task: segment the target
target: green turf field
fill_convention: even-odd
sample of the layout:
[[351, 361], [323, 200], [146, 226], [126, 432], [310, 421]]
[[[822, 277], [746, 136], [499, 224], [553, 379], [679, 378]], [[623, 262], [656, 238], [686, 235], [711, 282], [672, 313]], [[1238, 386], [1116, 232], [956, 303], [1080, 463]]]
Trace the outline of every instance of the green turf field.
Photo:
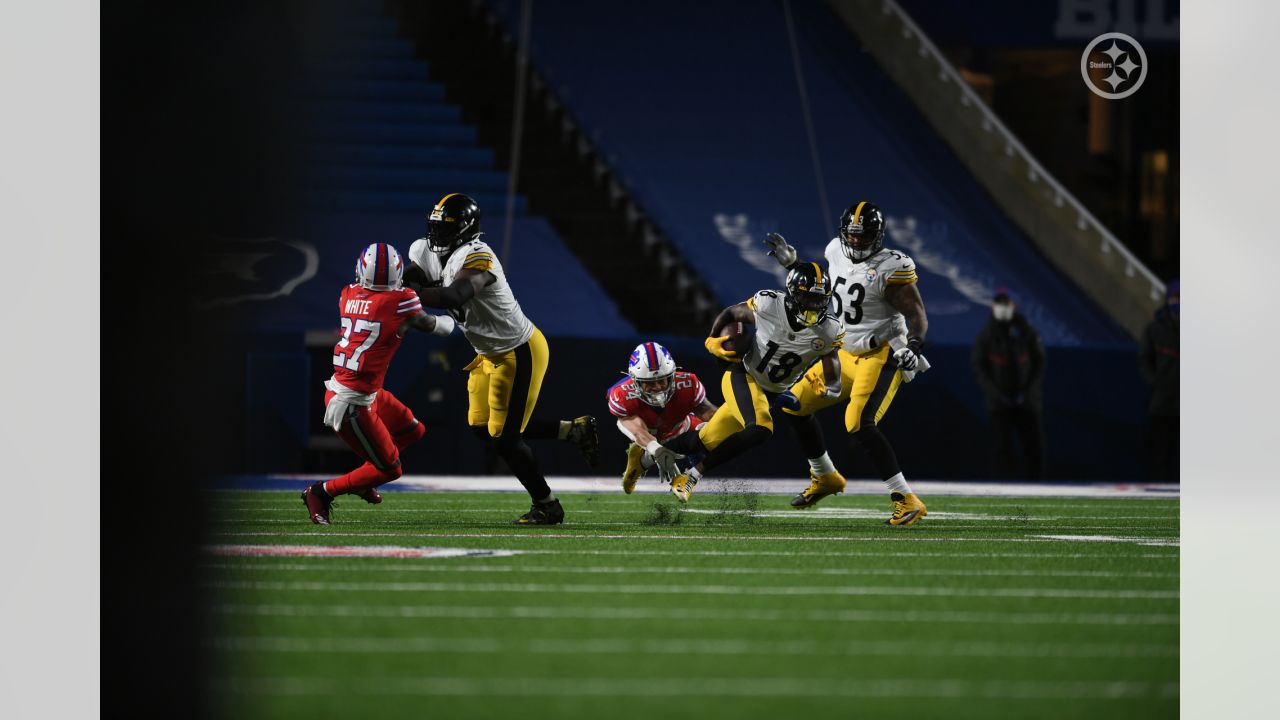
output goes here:
[[[268, 557], [205, 555], [204, 585], [213, 605], [213, 688], [228, 717], [246, 718], [786, 718], [902, 716], [921, 718], [1122, 718], [1178, 716], [1179, 625], [1178, 500], [925, 497], [931, 515], [910, 528], [887, 528], [885, 498], [837, 496], [811, 511], [791, 511], [784, 496], [705, 493], [683, 509], [668, 495], [562, 494], [568, 522], [559, 528], [513, 527], [507, 523], [529, 507], [520, 493], [388, 493], [379, 507], [349, 497], [338, 501], [332, 527], [311, 526], [296, 492], [216, 492], [210, 545], [303, 545], [462, 548], [520, 551], [515, 555], [432, 558]], [[1042, 535], [1106, 537], [1110, 541], [1050, 540]]]

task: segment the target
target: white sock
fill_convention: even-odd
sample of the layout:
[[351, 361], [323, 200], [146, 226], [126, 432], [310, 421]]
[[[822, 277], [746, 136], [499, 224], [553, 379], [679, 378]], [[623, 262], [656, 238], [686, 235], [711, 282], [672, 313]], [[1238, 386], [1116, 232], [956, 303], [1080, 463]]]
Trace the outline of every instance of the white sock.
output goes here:
[[550, 503], [556, 500], [556, 497], [553, 492], [546, 497], [540, 500], [534, 501], [538, 504], [545, 504]]
[[891, 493], [896, 492], [904, 494], [909, 494], [912, 492], [903, 475], [900, 471], [892, 477], [883, 481]]
[[688, 469], [685, 473], [688, 475], [690, 484], [696, 484], [701, 479], [702, 475], [697, 466], [695, 466]]
[[820, 476], [824, 474], [836, 472], [836, 469], [830, 458], [828, 453], [824, 452], [820, 457], [809, 459], [809, 463], [812, 470], [815, 475]]
[[572, 425], [572, 421], [561, 420], [559, 423], [559, 427], [557, 437], [559, 440], [563, 440], [567, 439]]

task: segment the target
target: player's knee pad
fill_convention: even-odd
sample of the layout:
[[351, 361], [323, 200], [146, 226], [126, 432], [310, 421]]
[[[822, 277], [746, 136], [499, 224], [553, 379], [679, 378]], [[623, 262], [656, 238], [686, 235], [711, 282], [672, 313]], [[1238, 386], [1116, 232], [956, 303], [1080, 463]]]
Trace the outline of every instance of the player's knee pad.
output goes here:
[[398, 447], [406, 447], [420, 440], [425, 434], [425, 426], [420, 422], [415, 419], [411, 425], [401, 430], [393, 436]]
[[389, 482], [397, 479], [403, 476], [403, 466], [400, 460], [396, 459], [392, 465], [386, 468], [380, 470], [381, 477], [380, 482]]

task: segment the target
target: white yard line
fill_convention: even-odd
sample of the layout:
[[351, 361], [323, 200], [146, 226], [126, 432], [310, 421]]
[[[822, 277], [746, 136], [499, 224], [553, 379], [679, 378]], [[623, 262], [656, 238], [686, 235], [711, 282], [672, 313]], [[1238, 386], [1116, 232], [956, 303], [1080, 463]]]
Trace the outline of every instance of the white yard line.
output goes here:
[[506, 583], [377, 582], [295, 581], [203, 581], [205, 587], [228, 590], [379, 593], [389, 592], [524, 593], [592, 594], [615, 595], [647, 595], [819, 596], [964, 597], [1177, 600], [1179, 591], [1046, 588], [976, 588], [960, 586], [792, 586], [770, 587], [734, 585], [681, 585]]
[[[840, 542], [917, 542], [940, 543], [968, 542], [1007, 543], [1047, 543], [1062, 542], [1035, 536], [1014, 538], [907, 537], [908, 530], [896, 537], [837, 536], [713, 535], [655, 535], [546, 532], [539, 528], [529, 528], [522, 532], [496, 533], [347, 533], [323, 530], [292, 532], [212, 532], [210, 536], [237, 537], [243, 536], [266, 537], [306, 536], [311, 537], [353, 537], [486, 538], [548, 540], [578, 539], [583, 540], [664, 540], [799, 542], [835, 543]], [[1170, 537], [1131, 536], [1124, 540], [1140, 544], [1154, 542], [1166, 543], [1176, 540]]]
[[[1031, 537], [1043, 538], [1051, 540], [1077, 542], [1105, 542], [1114, 543], [1135, 542], [1135, 538], [1122, 536], [1090, 535], [1035, 535]], [[1160, 539], [1150, 538], [1145, 540], [1136, 542], [1141, 545], [1179, 546], [1179, 540], [1175, 538]]]
[[[992, 558], [1113, 560], [1147, 559], [1180, 560], [1176, 552], [1149, 553], [1129, 555], [1117, 555], [1102, 553], [1054, 553], [930, 552], [861, 551], [837, 549], [823, 549], [823, 557], [914, 558], [930, 557], [939, 558]], [[744, 550], [703, 550], [684, 548], [679, 550], [680, 556], [715, 557], [776, 557], [797, 558], [795, 551]], [[554, 550], [525, 550], [525, 554], [546, 555], [635, 556], [643, 552], [635, 549], [619, 549], [615, 550], [566, 548]], [[210, 536], [225, 537], [317, 537], [317, 532], [269, 533], [239, 532], [209, 533]], [[322, 537], [416, 537], [412, 535], [393, 533], [326, 533]]]
[[213, 681], [214, 690], [233, 693], [318, 697], [338, 695], [502, 697], [605, 697], [725, 697], [729, 698], [766, 697], [929, 698], [974, 698], [1011, 700], [1156, 698], [1177, 699], [1178, 683], [1127, 681], [971, 681], [933, 678], [899, 679], [826, 679], [762, 677], [752, 678], [681, 677], [645, 678], [606, 678], [576, 677], [572, 679], [537, 677], [522, 678], [512, 677], [481, 679], [461, 677], [379, 677], [362, 677], [358, 682], [334, 683], [322, 678], [304, 677], [252, 678], [218, 678]]
[[[1146, 625], [1175, 626], [1179, 624], [1178, 613], [1106, 613], [1002, 611], [912, 610], [896, 605], [879, 608], [854, 610], [845, 609], [817, 610], [800, 608], [758, 609], [681, 607], [680, 622], [704, 621], [743, 622], [821, 622], [882, 624], [888, 621], [938, 624], [1130, 626]], [[444, 618], [486, 620], [501, 619], [612, 620], [672, 620], [672, 611], [665, 606], [623, 607], [614, 605], [594, 607], [556, 605], [539, 606], [425, 605], [335, 605], [220, 603], [211, 608], [218, 614], [238, 616], [433, 619]]]
[[[1135, 571], [1005, 570], [899, 568], [858, 568], [753, 567], [655, 566], [509, 565], [440, 563], [426, 562], [409, 565], [365, 564], [336, 566], [326, 559], [320, 562], [300, 563], [260, 563], [250, 564], [242, 562], [204, 563], [203, 567], [214, 569], [272, 572], [320, 572], [349, 570], [363, 572], [443, 572], [510, 573], [557, 572], [576, 574], [624, 575], [633, 574], [654, 574], [665, 575], [688, 572], [704, 575], [842, 576], [888, 576], [904, 578], [921, 576], [960, 577], [1057, 577], [1080, 578], [1178, 578], [1180, 573]], [[464, 552], [481, 553], [485, 550], [470, 550]], [[435, 552], [443, 548], [429, 548]], [[511, 551], [491, 551], [497, 553]]]
[[672, 637], [659, 639], [595, 638], [580, 640], [553, 638], [399, 637], [342, 637], [308, 638], [280, 636], [232, 636], [211, 639], [208, 644], [218, 649], [238, 652], [395, 654], [406, 653], [499, 654], [525, 653], [540, 654], [711, 655], [820, 656], [901, 656], [1009, 658], [1177, 658], [1179, 651], [1177, 644], [1117, 643], [1074, 644], [990, 642], [981, 641], [933, 642], [868, 641], [824, 642], [813, 640], [774, 641], [693, 639]]

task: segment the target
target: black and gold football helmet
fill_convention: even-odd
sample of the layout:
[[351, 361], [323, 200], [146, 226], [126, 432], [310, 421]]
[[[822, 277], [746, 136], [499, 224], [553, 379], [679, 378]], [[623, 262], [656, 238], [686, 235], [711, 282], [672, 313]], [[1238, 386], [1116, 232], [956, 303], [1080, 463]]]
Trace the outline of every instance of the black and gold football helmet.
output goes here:
[[879, 207], [864, 200], [845, 209], [840, 219], [840, 232], [841, 248], [845, 256], [852, 262], [860, 263], [867, 260], [883, 249], [885, 229], [885, 218]]
[[829, 276], [823, 272], [817, 263], [809, 262], [801, 262], [791, 269], [786, 279], [786, 291], [785, 306], [789, 314], [798, 322], [807, 327], [815, 325], [820, 321], [826, 312], [833, 289]]
[[443, 197], [434, 207], [427, 220], [427, 241], [430, 248], [438, 254], [447, 254], [460, 245], [479, 236], [481, 232], [481, 216], [479, 207], [471, 197], [460, 193], [452, 193]]

